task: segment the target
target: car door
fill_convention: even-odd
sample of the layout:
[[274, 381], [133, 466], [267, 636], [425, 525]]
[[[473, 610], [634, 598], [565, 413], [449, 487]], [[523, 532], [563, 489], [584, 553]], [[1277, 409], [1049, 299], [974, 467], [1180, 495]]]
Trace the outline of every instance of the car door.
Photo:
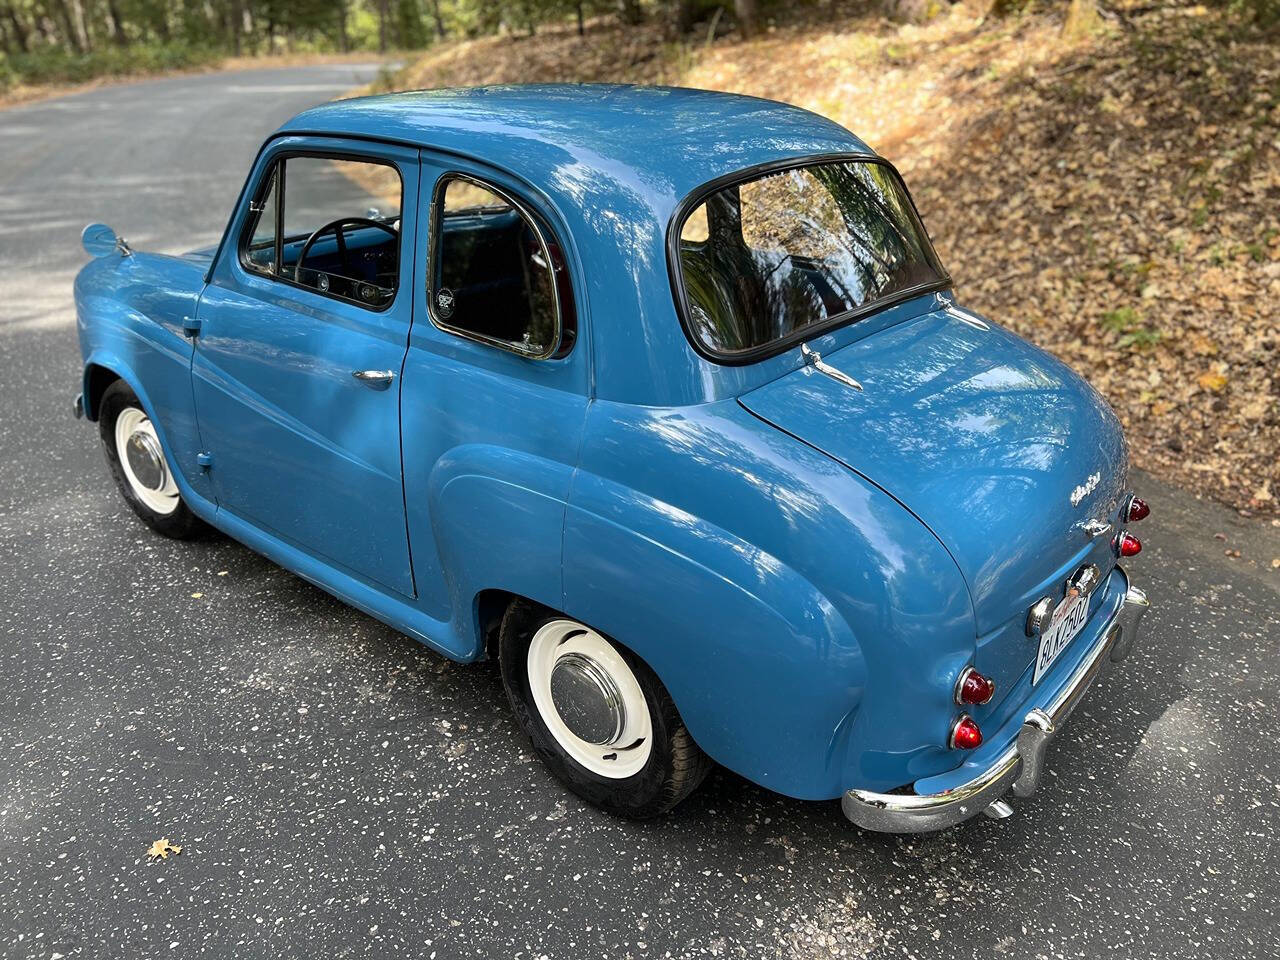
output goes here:
[[233, 220], [199, 309], [192, 381], [200, 433], [220, 511], [227, 511], [307, 553], [341, 567], [371, 583], [412, 597], [414, 591], [406, 528], [399, 422], [400, 382], [412, 314], [418, 171], [416, 152], [387, 145], [292, 137], [272, 142], [256, 162], [253, 182]]
[[408, 516], [420, 610], [443, 621], [471, 615], [475, 589], [497, 587], [558, 605], [561, 594], [561, 545], [565, 504], [579, 448], [588, 398], [589, 355], [564, 242], [568, 236], [549, 209], [521, 190], [521, 184], [478, 162], [423, 152], [418, 250], [421, 269], [413, 290], [418, 302], [404, 374], [403, 427]]

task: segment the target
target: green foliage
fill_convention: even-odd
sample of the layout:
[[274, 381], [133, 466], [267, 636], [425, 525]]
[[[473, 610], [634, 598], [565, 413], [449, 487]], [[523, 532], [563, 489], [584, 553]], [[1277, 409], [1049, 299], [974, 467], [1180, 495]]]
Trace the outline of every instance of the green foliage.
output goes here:
[[1127, 306], [1103, 313], [1101, 324], [1104, 328], [1113, 332], [1122, 332], [1139, 323], [1139, 316], [1134, 308]]
[[400, 46], [411, 49], [424, 47], [430, 42], [421, 6], [417, 0], [396, 0], [395, 15]]
[[1226, 4], [1219, 3], [1236, 13], [1251, 17], [1261, 26], [1268, 27], [1280, 25], [1280, 0], [1227, 0]]
[[13, 70], [5, 53], [0, 52], [0, 94], [17, 83], [17, 75]]
[[[21, 83], [31, 85], [58, 83], [79, 83], [102, 77], [152, 73], [196, 68], [216, 62], [221, 54], [209, 48], [192, 46], [182, 43], [164, 44], [135, 44], [125, 48], [109, 46], [81, 54], [58, 47], [47, 47], [36, 52], [10, 55], [7, 59], [7, 68], [0, 62], [0, 88]], [[10, 79], [5, 83], [6, 71]]]

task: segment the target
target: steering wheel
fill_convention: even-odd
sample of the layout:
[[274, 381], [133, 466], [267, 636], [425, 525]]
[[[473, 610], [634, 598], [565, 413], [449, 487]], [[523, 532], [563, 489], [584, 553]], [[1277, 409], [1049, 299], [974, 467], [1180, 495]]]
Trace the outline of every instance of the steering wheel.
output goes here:
[[329, 221], [311, 234], [304, 244], [295, 263], [295, 278], [299, 278], [306, 258], [319, 237], [331, 231], [335, 233], [338, 251], [342, 267], [347, 275], [347, 279], [356, 279], [349, 276], [351, 271], [344, 233], [344, 227], [351, 226], [362, 228], [372, 227], [380, 229], [395, 237], [399, 236], [396, 229], [387, 223], [366, 218], [348, 217]]

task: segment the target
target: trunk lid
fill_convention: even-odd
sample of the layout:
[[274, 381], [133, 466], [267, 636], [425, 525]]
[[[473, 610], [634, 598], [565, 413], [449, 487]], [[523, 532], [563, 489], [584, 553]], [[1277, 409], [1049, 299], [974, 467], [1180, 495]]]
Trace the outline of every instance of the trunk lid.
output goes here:
[[1028, 608], [1046, 593], [1060, 600], [1066, 577], [1085, 562], [1097, 563], [1104, 579], [1114, 565], [1109, 532], [1091, 537], [1081, 525], [1091, 519], [1113, 522], [1126, 484], [1127, 456], [1120, 427], [1108, 404], [1064, 363], [995, 325], [984, 330], [940, 309], [873, 334], [822, 357], [823, 362], [860, 382], [861, 391], [809, 365], [742, 396], [740, 402], [758, 417], [836, 459], [888, 492], [926, 524], [953, 556], [970, 588], [977, 624], [977, 668], [997, 681], [998, 697], [1009, 690], [1035, 657], [1036, 645], [1022, 630]]

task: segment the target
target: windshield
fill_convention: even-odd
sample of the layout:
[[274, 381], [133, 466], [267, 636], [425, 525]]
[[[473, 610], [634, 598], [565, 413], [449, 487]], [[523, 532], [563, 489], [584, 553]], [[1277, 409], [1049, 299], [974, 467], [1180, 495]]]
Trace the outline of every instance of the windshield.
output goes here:
[[889, 165], [868, 159], [809, 164], [773, 173], [715, 190], [689, 212], [679, 229], [679, 258], [687, 327], [704, 352], [715, 357], [740, 360], [817, 332], [817, 326], [827, 327], [948, 281], [898, 174]]

